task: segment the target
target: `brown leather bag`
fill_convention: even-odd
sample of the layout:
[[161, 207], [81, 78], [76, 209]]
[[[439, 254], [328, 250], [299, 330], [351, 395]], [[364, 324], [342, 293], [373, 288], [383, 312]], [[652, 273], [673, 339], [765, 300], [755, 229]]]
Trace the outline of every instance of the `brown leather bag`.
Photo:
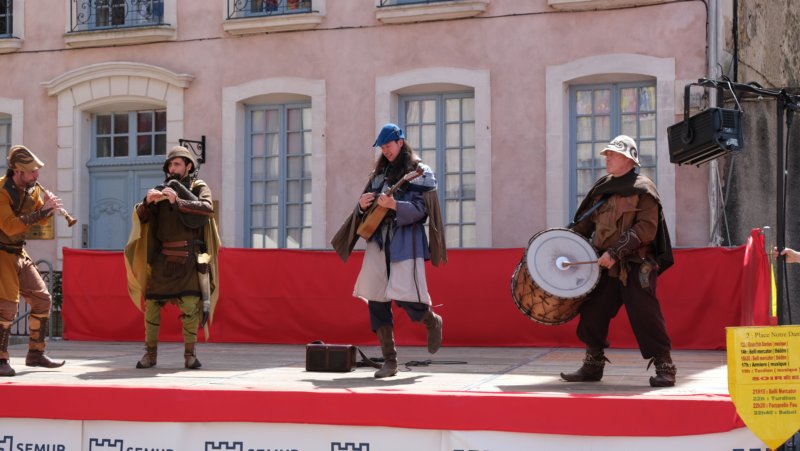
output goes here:
[[[331, 344], [327, 344], [318, 340], [306, 345], [306, 371], [317, 372], [349, 372], [354, 371], [357, 366], [370, 366], [376, 368], [382, 367], [369, 358], [357, 347], [353, 345]], [[356, 362], [356, 353], [360, 354], [362, 358], [361, 362]]]

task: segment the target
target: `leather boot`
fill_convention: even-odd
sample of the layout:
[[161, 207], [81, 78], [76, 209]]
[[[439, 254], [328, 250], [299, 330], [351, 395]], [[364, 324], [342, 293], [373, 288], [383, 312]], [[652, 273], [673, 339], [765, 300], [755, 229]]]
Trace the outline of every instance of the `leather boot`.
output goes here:
[[671, 387], [675, 385], [676, 381], [676, 375], [677, 371], [676, 367], [673, 363], [671, 357], [670, 352], [666, 351], [650, 359], [647, 368], [649, 371], [650, 366], [654, 364], [655, 365], [656, 375], [655, 377], [650, 377], [649, 382], [651, 387]]
[[582, 365], [576, 372], [570, 373], [561, 373], [560, 375], [563, 380], [569, 382], [596, 382], [602, 379], [605, 363], [610, 361], [606, 358], [602, 348], [587, 348], [585, 357]]
[[5, 358], [0, 358], [0, 376], [5, 377], [11, 377], [16, 375], [15, 370], [10, 365], [8, 359], [8, 351], [7, 353], [10, 337], [10, 326], [6, 327], [0, 326], [0, 355]]
[[382, 367], [374, 373], [374, 378], [382, 378], [394, 376], [397, 372], [397, 355], [393, 335], [393, 327], [390, 325], [383, 325], [378, 328], [376, 333], [379, 340], [384, 361]]
[[428, 310], [422, 320], [427, 329], [427, 348], [430, 354], [436, 353], [440, 348], [442, 341], [442, 329], [443, 323], [442, 318], [431, 310]]
[[146, 344], [146, 351], [142, 358], [136, 363], [136, 368], [142, 369], [150, 368], [157, 365], [157, 344]]
[[185, 362], [185, 368], [190, 369], [197, 369], [202, 366], [200, 361], [196, 358], [195, 351], [195, 343], [186, 343], [184, 356]]
[[36, 350], [29, 349], [26, 358], [25, 364], [29, 367], [34, 367], [57, 368], [63, 366], [65, 363], [65, 361], [58, 362], [51, 360], [48, 356], [44, 354], [44, 351]]
[[39, 318], [31, 316], [31, 327], [34, 323], [34, 319], [38, 320], [39, 324], [38, 329], [30, 329], [29, 349], [26, 358], [25, 366], [32, 367], [57, 368], [64, 365], [65, 361], [58, 362], [51, 360], [48, 356], [44, 354], [45, 345], [45, 338], [44, 334], [48, 327], [49, 317]]

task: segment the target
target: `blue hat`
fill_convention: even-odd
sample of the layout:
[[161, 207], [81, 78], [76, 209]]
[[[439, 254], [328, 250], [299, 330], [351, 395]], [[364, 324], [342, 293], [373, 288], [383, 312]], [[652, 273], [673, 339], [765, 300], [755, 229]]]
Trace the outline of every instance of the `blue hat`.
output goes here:
[[405, 139], [405, 135], [402, 129], [398, 125], [391, 123], [386, 123], [381, 129], [372, 147], [379, 147], [391, 141], [395, 141], [399, 139]]

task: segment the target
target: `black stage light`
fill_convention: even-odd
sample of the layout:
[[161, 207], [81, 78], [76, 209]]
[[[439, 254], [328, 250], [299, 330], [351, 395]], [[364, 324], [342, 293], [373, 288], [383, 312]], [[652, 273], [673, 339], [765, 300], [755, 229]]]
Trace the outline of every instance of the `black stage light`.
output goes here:
[[738, 152], [744, 147], [741, 124], [742, 111], [712, 107], [699, 113], [685, 120], [668, 127], [668, 138], [670, 162], [676, 164], [686, 164], [699, 165], [732, 152]]

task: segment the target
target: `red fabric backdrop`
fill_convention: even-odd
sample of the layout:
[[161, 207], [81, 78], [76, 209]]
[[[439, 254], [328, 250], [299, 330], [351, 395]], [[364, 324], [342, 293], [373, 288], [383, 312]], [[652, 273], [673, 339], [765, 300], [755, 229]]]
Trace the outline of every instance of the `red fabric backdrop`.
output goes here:
[[[274, 250], [223, 248], [220, 252], [220, 297], [208, 341], [217, 342], [303, 344], [320, 339], [329, 343], [375, 344], [375, 338], [370, 329], [366, 304], [350, 295], [364, 254], [357, 251], [345, 265], [332, 251]], [[754, 230], [747, 245], [734, 248], [679, 249], [675, 251], [675, 265], [659, 278], [657, 291], [675, 349], [725, 349], [725, 326], [769, 324], [769, 268], [760, 231]], [[449, 251], [449, 264], [438, 268], [428, 267], [429, 289], [437, 310], [444, 318], [444, 346], [510, 346], [581, 347], [575, 336], [576, 319], [561, 326], [544, 326], [530, 320], [516, 308], [510, 294], [511, 274], [524, 253], [522, 249], [458, 249]], [[143, 341], [143, 316], [128, 298], [122, 252], [64, 249], [63, 300], [64, 338], [70, 340]], [[424, 345], [424, 326], [412, 325], [404, 313], [395, 309], [396, 337], [399, 345]], [[609, 339], [614, 348], [637, 348], [623, 308], [613, 323]], [[162, 314], [161, 341], [182, 341], [178, 308], [169, 305]]]

